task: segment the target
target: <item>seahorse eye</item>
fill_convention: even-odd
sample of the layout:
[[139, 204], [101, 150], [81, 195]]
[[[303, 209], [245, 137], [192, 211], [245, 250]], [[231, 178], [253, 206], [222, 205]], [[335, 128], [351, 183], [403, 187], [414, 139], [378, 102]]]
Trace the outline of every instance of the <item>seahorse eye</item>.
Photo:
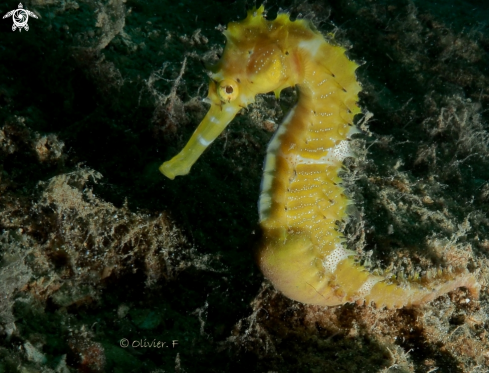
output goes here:
[[225, 79], [219, 83], [218, 93], [221, 100], [225, 102], [229, 102], [235, 100], [238, 95], [239, 91], [237, 82], [233, 80], [229, 79]]

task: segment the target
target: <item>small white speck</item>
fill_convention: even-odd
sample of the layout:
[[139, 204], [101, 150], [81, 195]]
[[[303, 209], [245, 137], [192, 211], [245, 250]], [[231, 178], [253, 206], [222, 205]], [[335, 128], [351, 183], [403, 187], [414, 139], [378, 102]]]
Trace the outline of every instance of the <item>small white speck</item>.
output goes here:
[[198, 139], [199, 143], [203, 145], [205, 147], [206, 147], [212, 143], [213, 141], [214, 140], [208, 141], [205, 139], [200, 135], [199, 134]]

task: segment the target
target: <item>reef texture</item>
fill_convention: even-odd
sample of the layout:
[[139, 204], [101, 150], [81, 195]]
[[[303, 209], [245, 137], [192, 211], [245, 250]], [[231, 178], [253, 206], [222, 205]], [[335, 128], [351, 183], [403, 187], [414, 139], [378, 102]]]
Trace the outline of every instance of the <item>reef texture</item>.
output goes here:
[[[243, 18], [254, 3], [213, 1], [31, 0], [22, 4], [40, 18], [29, 20], [30, 31], [12, 32], [11, 18], [1, 20], [0, 63], [0, 372], [220, 372], [246, 369], [251, 372], [454, 372], [481, 373], [489, 371], [489, 131], [489, 50], [488, 5], [475, 0], [432, 3], [417, 1], [278, 1], [265, 5], [272, 19], [280, 8], [311, 20], [323, 34], [334, 34], [335, 41], [348, 49], [347, 56], [360, 65], [356, 73], [362, 87], [358, 125], [365, 132], [354, 139], [358, 159], [347, 159], [343, 176], [349, 197], [354, 200], [358, 210], [350, 223], [339, 225], [358, 261], [371, 270], [404, 278], [418, 272], [435, 277], [439, 269], [464, 268], [481, 283], [480, 299], [475, 299], [462, 287], [423, 306], [390, 310], [348, 304], [335, 307], [308, 306], [285, 298], [262, 276], [252, 259], [258, 216], [256, 209], [263, 161], [271, 135], [297, 98], [294, 89], [285, 90], [279, 102], [273, 94], [261, 95], [221, 134], [184, 179], [167, 180], [158, 171], [158, 165], [181, 149], [209, 107], [202, 101], [208, 82], [204, 65], [215, 63], [224, 49], [223, 25]], [[1, 15], [17, 7], [17, 3], [1, 3]]]

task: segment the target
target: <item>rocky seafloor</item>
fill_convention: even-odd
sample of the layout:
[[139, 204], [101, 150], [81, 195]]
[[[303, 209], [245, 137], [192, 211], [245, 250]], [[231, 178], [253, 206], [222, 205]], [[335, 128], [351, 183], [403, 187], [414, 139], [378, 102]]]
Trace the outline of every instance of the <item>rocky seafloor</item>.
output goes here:
[[[488, 301], [489, 255], [489, 4], [483, 0], [409, 1], [405, 0], [267, 1], [266, 6], [270, 19], [281, 9], [311, 20], [323, 34], [333, 34], [336, 42], [349, 48], [348, 56], [362, 65], [356, 72], [363, 89], [359, 100], [364, 114], [356, 117], [364, 133], [355, 136], [358, 158], [346, 160], [345, 184], [359, 211], [351, 222], [340, 227], [363, 264], [401, 275], [458, 267], [474, 274], [481, 285], [480, 299], [472, 299], [465, 288], [458, 289], [424, 306], [391, 310], [349, 304], [330, 308], [304, 305], [285, 298], [264, 278], [253, 262], [252, 248], [257, 235], [257, 202], [264, 153], [277, 124], [295, 101], [295, 90], [284, 92], [279, 102], [271, 95], [261, 95], [255, 104], [242, 112], [197, 162], [189, 175], [170, 181], [158, 172], [158, 165], [181, 149], [206, 112], [207, 77], [205, 65], [217, 61], [224, 45], [223, 25], [244, 18], [254, 1], [33, 0], [22, 3], [39, 18], [29, 18], [29, 31], [12, 31], [11, 17], [0, 21], [0, 373], [55, 372], [180, 372], [452, 372], [481, 373], [489, 371]], [[19, 5], [14, 1], [0, 3], [2, 16]]]

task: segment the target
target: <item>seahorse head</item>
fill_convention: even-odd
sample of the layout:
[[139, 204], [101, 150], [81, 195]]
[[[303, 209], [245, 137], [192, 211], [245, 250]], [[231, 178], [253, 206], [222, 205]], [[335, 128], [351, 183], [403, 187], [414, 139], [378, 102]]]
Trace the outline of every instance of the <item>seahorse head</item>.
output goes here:
[[291, 28], [305, 28], [311, 34], [306, 21], [300, 20], [292, 22], [286, 14], [281, 14], [273, 21], [266, 20], [264, 16], [264, 6], [257, 9], [250, 10], [244, 21], [230, 23], [224, 34], [227, 40], [226, 47], [218, 63], [211, 68], [209, 91], [206, 101], [211, 104], [209, 111], [194, 133], [184, 149], [171, 160], [162, 164], [159, 170], [172, 180], [175, 176], [187, 174], [192, 166], [206, 148], [218, 136], [241, 109], [254, 102], [256, 95], [273, 91], [278, 97], [282, 89], [293, 85], [299, 80], [301, 72], [301, 63], [299, 54], [288, 50], [289, 40], [288, 36]]
[[[256, 10], [250, 10], [246, 19], [241, 22], [230, 23], [224, 34], [228, 40], [222, 58], [212, 70], [211, 78], [219, 83], [217, 92], [221, 100], [234, 99], [238, 104], [246, 105], [253, 101], [256, 94], [270, 92], [282, 88], [294, 79], [289, 76], [291, 72], [290, 54], [286, 46], [287, 42], [286, 38], [287, 28], [292, 23], [286, 14], [281, 14], [275, 21], [267, 21], [263, 15], [264, 8], [263, 6]], [[229, 86], [239, 91], [232, 98], [226, 95]]]

